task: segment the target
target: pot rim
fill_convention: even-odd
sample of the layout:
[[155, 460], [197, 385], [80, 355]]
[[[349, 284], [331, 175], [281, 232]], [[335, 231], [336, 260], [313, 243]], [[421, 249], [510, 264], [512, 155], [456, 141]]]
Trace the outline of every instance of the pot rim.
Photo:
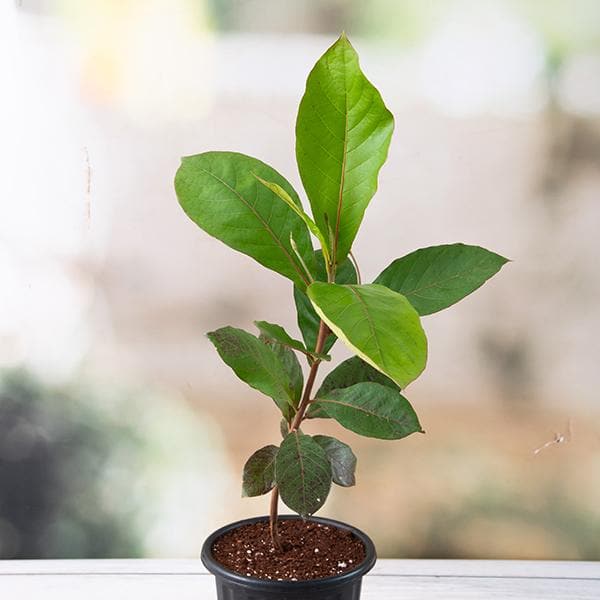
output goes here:
[[[312, 517], [306, 520], [326, 525], [330, 525], [352, 533], [361, 540], [365, 548], [365, 559], [353, 569], [340, 574], [322, 578], [294, 581], [287, 580], [278, 581], [245, 576], [230, 570], [215, 559], [212, 554], [212, 548], [214, 541], [226, 533], [244, 525], [269, 520], [267, 515], [240, 520], [226, 525], [218, 529], [208, 536], [202, 547], [201, 560], [208, 571], [217, 576], [247, 587], [267, 589], [275, 591], [279, 588], [289, 589], [293, 587], [298, 590], [304, 587], [313, 589], [323, 587], [330, 588], [345, 584], [353, 580], [361, 578], [373, 568], [377, 558], [374, 543], [367, 534], [355, 527], [346, 523], [332, 519], [321, 517]], [[298, 515], [279, 515], [279, 520], [302, 520]]]

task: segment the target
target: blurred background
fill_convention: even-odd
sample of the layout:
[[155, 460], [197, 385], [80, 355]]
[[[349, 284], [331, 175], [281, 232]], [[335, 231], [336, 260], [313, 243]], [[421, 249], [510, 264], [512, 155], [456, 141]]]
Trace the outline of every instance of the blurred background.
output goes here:
[[[418, 247], [457, 241], [482, 245], [513, 259], [494, 280], [452, 309], [423, 319], [430, 341], [429, 369], [407, 392], [428, 434], [396, 442], [365, 440], [328, 422], [312, 422], [305, 430], [332, 433], [352, 444], [359, 458], [356, 488], [334, 490], [322, 514], [354, 523], [372, 535], [382, 557], [600, 559], [600, 280], [598, 269], [600, 178], [600, 3], [595, 0], [294, 0], [22, 0], [0, 3], [0, 164], [0, 558], [121, 557], [197, 557], [204, 536], [226, 522], [267, 512], [268, 498], [240, 498], [241, 467], [256, 447], [279, 441], [278, 419], [273, 402], [248, 389], [219, 360], [203, 333], [227, 324], [251, 329], [254, 318], [277, 322], [296, 332], [290, 283], [205, 235], [188, 220], [178, 206], [171, 184], [181, 156], [213, 149], [241, 151], [270, 163], [301, 190], [294, 157], [294, 121], [308, 70], [345, 28], [361, 56], [362, 66], [397, 118], [390, 155], [355, 247], [365, 280], [374, 278], [390, 261]], [[339, 343], [334, 358], [347, 356]]]

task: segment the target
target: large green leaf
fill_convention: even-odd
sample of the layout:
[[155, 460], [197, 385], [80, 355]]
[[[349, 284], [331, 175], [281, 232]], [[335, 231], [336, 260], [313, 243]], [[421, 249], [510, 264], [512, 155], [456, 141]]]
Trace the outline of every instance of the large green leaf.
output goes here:
[[393, 116], [386, 108], [378, 91], [367, 79], [360, 69], [358, 55], [346, 37], [342, 35], [317, 62], [308, 77], [305, 93], [300, 103], [296, 127], [296, 155], [301, 178], [309, 199], [316, 224], [328, 240], [331, 230], [337, 250], [331, 248], [338, 264], [345, 258], [351, 248], [366, 209], [377, 188], [378, 172], [386, 159], [393, 128]]
[[392, 262], [377, 278], [375, 282], [403, 294], [410, 302], [420, 315], [427, 315], [449, 307], [477, 289], [501, 269], [508, 259], [478, 246], [473, 246], [457, 243], [451, 244], [422, 248]]
[[[388, 377], [357, 356], [355, 356], [342, 362], [326, 376], [319, 389], [316, 394], [317, 398], [325, 395], [332, 390], [346, 388], [358, 383], [367, 382], [374, 382], [391, 388], [400, 392], [400, 388]], [[328, 418], [327, 412], [319, 408], [317, 404], [311, 403], [306, 414], [308, 418]]]
[[175, 179], [175, 187], [179, 201], [187, 215], [206, 232], [233, 248], [250, 256], [263, 265], [289, 278], [303, 290], [309, 280], [301, 263], [291, 246], [290, 235], [294, 239], [301, 257], [312, 270], [313, 264], [313, 252], [308, 229], [298, 214], [278, 198], [273, 191], [259, 183], [255, 175], [278, 184], [300, 207], [300, 200], [290, 184], [275, 170], [259, 160], [242, 154], [230, 152], [208, 152], [183, 158]]
[[258, 450], [252, 454], [244, 466], [243, 473], [242, 495], [248, 497], [259, 496], [267, 493], [275, 486], [275, 461], [279, 448], [274, 445], [268, 445]]
[[289, 421], [295, 413], [296, 397], [295, 387], [276, 352], [257, 338], [243, 330], [231, 327], [225, 327], [209, 333], [206, 337], [213, 343], [224, 362], [231, 367], [238, 377], [250, 385], [273, 399], [285, 418]]
[[333, 437], [321, 435], [316, 435], [312, 437], [325, 451], [331, 465], [333, 482], [344, 487], [350, 487], [355, 485], [355, 472], [357, 460], [353, 452], [349, 446]]
[[[294, 286], [294, 297], [297, 313], [297, 321], [307, 348], [314, 351], [316, 345], [320, 320], [310, 300], [303, 291]], [[357, 276], [355, 268], [348, 257], [337, 269], [336, 274], [336, 282], [342, 284], [357, 282]], [[315, 264], [316, 280], [321, 281], [327, 281], [327, 276], [323, 256], [320, 250], [315, 251]], [[326, 339], [323, 351], [326, 354], [334, 344], [337, 338], [332, 332]]]
[[380, 384], [372, 383], [359, 383], [347, 388], [333, 390], [317, 400], [314, 404], [326, 411], [330, 417], [335, 419], [344, 427], [354, 432], [364, 436], [382, 439], [399, 439], [407, 436], [415, 432], [422, 432], [417, 416], [410, 404], [399, 392]]
[[417, 313], [405, 297], [383, 286], [374, 284], [360, 285], [342, 285], [317, 282], [307, 288], [308, 295], [319, 314], [339, 338], [343, 340], [352, 351], [372, 366], [386, 375], [402, 388], [418, 377], [425, 367], [427, 356], [427, 341]]
[[281, 444], [276, 460], [276, 482], [283, 502], [291, 509], [304, 517], [315, 513], [324, 503], [330, 491], [332, 477], [331, 466], [325, 450], [310, 436], [295, 431], [288, 434]]

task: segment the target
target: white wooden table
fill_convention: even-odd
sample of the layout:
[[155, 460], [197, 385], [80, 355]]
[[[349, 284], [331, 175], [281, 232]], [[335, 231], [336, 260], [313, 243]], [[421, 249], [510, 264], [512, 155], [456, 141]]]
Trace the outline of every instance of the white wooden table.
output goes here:
[[[515, 600], [600, 600], [600, 562], [491, 561], [401, 560], [380, 560], [364, 581], [362, 600], [476, 600], [500, 599]], [[0, 600], [213, 600], [216, 596], [212, 576], [206, 572], [199, 560], [63, 560], [59, 561], [0, 561]]]

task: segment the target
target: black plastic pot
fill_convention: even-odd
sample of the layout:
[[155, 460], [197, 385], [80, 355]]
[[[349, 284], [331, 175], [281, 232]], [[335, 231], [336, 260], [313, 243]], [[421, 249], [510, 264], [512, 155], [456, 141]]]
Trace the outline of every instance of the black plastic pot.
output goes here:
[[[366, 559], [354, 569], [339, 575], [318, 579], [302, 581], [273, 581], [244, 576], [231, 571], [215, 560], [212, 554], [212, 546], [216, 539], [228, 532], [244, 525], [264, 521], [268, 521], [268, 517], [257, 517], [236, 522], [225, 526], [212, 533], [204, 543], [201, 554], [202, 561], [208, 570], [215, 575], [218, 600], [358, 600], [360, 596], [362, 577], [371, 570], [376, 561], [376, 552], [372, 540], [363, 532], [347, 524], [324, 518], [310, 518], [315, 522], [336, 527], [351, 532], [362, 541], [365, 547]], [[298, 519], [297, 515], [280, 516], [280, 519]]]

